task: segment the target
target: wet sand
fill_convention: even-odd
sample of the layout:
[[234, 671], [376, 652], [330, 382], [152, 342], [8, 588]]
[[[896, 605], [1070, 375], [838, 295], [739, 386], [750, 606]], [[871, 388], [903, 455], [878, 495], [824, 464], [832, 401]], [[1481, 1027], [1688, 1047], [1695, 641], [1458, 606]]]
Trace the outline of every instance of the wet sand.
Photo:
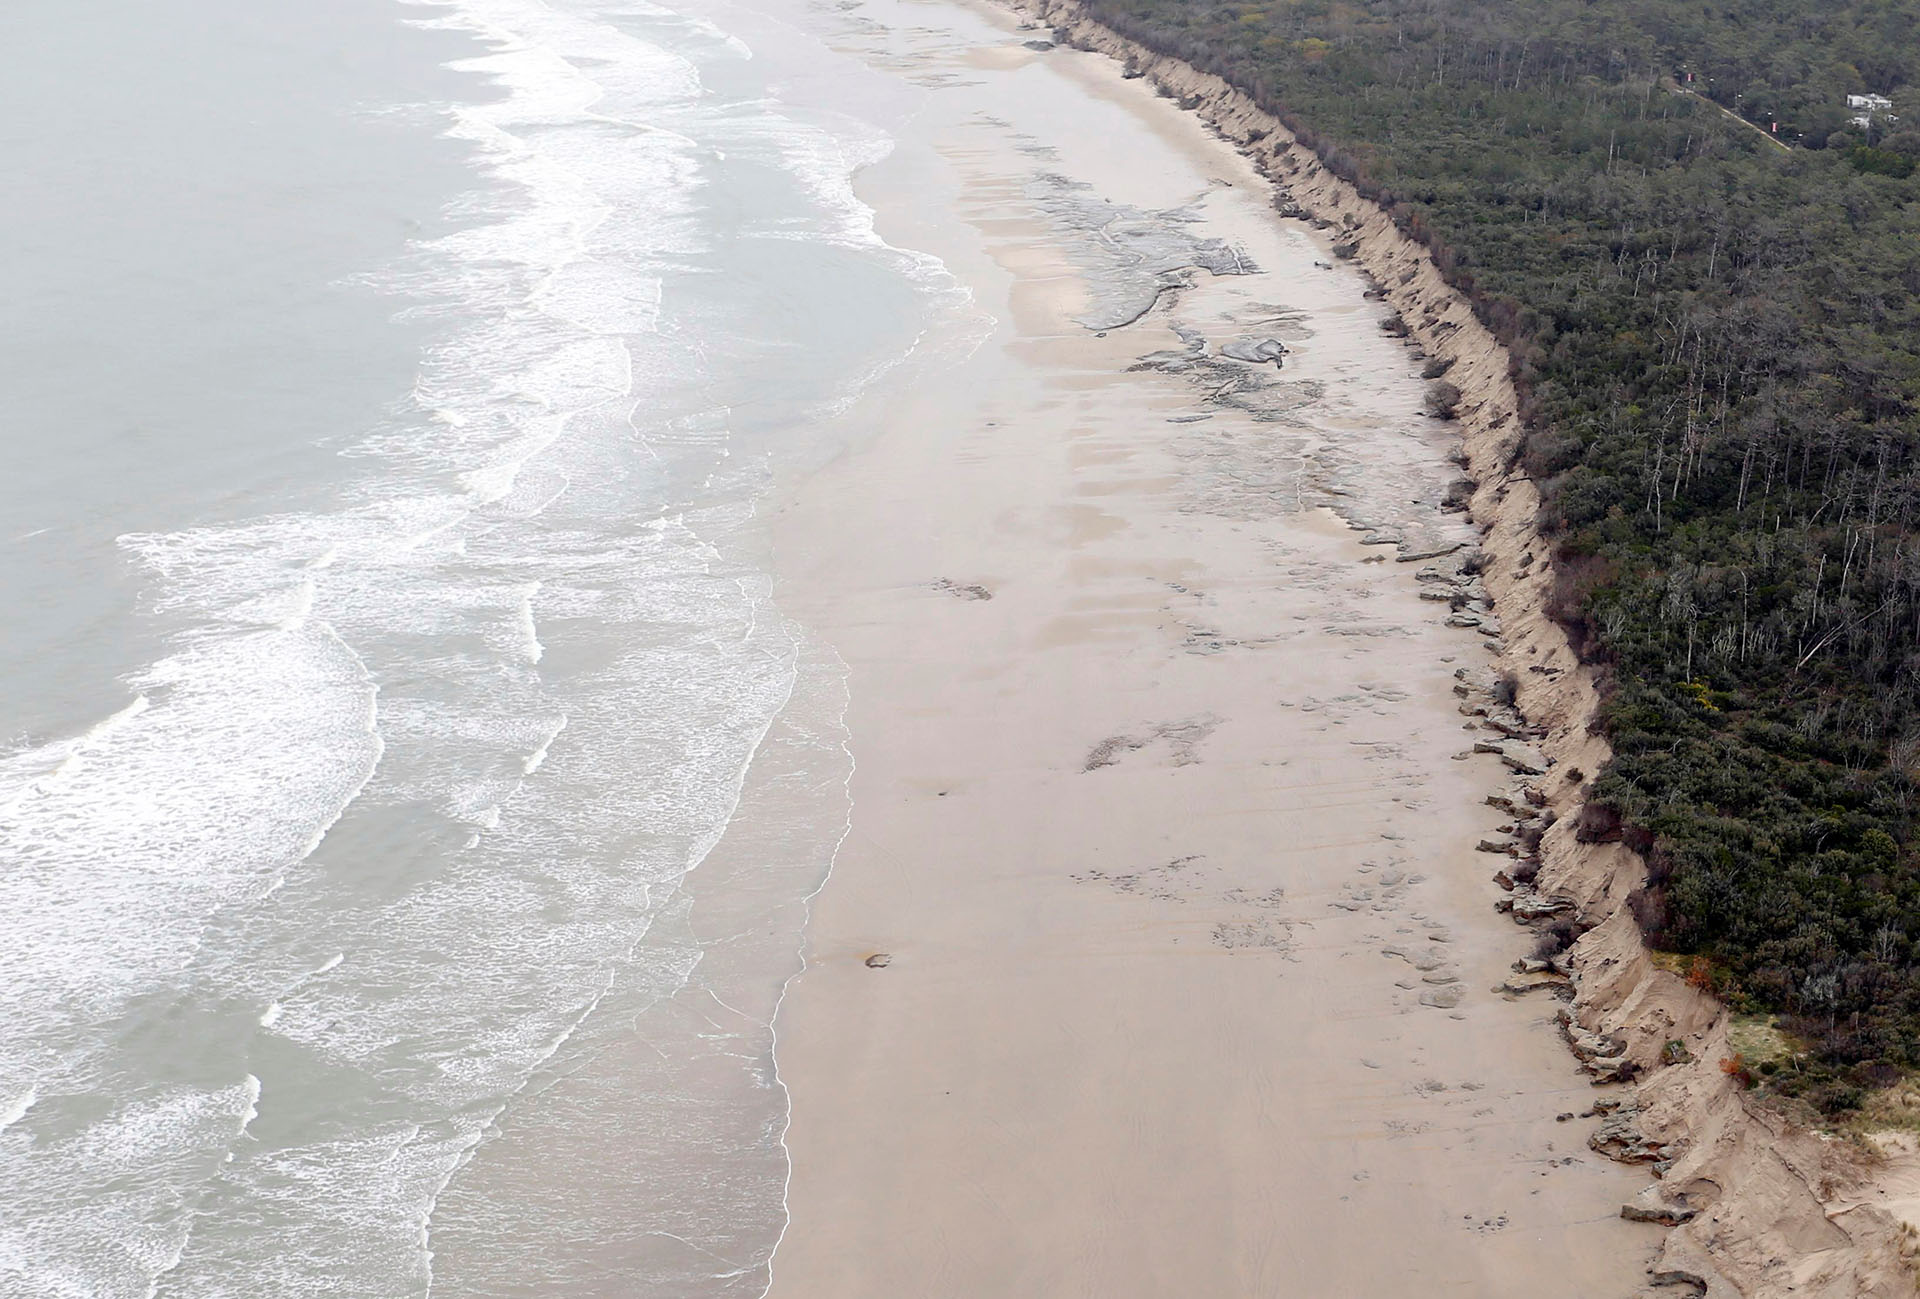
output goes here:
[[[791, 1099], [789, 1227], [773, 1263], [773, 1299], [921, 1295], [1631, 1295], [1659, 1233], [1617, 1217], [1643, 1180], [1584, 1148], [1585, 1125], [1555, 1122], [1594, 1099], [1550, 1022], [1554, 1003], [1493, 994], [1528, 936], [1492, 910], [1494, 859], [1474, 847], [1502, 818], [1482, 798], [1507, 781], [1456, 710], [1453, 671], [1486, 663], [1483, 636], [1446, 625], [1391, 546], [1366, 544], [1327, 505], [1434, 546], [1469, 535], [1434, 509], [1451, 476], [1444, 428], [1420, 417], [1417, 361], [1378, 328], [1384, 312], [1303, 224], [1276, 219], [1265, 183], [1197, 122], [1093, 54], [1029, 50], [1009, 17], [939, 5], [877, 5], [866, 41], [928, 94], [909, 136], [860, 186], [889, 240], [939, 254], [999, 325], [967, 361], [874, 390], [869, 444], [806, 482], [773, 520], [784, 604], [849, 664], [852, 824], [808, 925], [807, 964], [779, 1011], [777, 1061]], [[1223, 345], [1272, 338], [1289, 349], [1280, 367], [1222, 357]], [[1212, 239], [1259, 272], [1230, 273]], [[1118, 328], [1141, 293], [1152, 309]]]

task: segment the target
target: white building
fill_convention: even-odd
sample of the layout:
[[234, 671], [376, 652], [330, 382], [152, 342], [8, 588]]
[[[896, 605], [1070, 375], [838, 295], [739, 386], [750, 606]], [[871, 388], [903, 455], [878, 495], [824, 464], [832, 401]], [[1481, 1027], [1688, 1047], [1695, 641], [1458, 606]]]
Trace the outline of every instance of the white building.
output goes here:
[[1887, 115], [1887, 120], [1892, 120], [1890, 113], [1892, 102], [1889, 97], [1878, 95], [1848, 94], [1847, 99], [1847, 107], [1855, 112], [1850, 119], [1852, 124], [1861, 127], [1869, 127], [1880, 115]]

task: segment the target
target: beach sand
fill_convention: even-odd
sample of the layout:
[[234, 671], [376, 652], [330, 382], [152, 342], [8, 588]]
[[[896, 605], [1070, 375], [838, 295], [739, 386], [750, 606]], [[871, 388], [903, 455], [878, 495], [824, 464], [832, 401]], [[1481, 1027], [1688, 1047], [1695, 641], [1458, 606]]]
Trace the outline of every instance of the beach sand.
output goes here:
[[[1326, 506], [1428, 539], [1469, 535], [1435, 509], [1450, 476], [1445, 427], [1419, 417], [1418, 361], [1378, 327], [1384, 313], [1318, 234], [1275, 217], [1265, 182], [1195, 120], [1091, 53], [1028, 50], [1011, 17], [943, 5], [878, 3], [868, 41], [927, 94], [899, 148], [860, 183], [887, 239], [939, 254], [998, 325], [969, 358], [879, 386], [854, 417], [873, 429], [865, 444], [800, 485], [773, 520], [783, 601], [850, 669], [851, 826], [807, 926], [807, 964], [780, 1006], [776, 1061], [791, 1096], [789, 1226], [774, 1260], [772, 1299], [1027, 1296], [1631, 1295], [1660, 1233], [1617, 1216], [1645, 1179], [1585, 1149], [1586, 1124], [1556, 1122], [1595, 1099], [1552, 1025], [1553, 1000], [1494, 994], [1529, 936], [1493, 910], [1495, 858], [1474, 848], [1503, 818], [1482, 799], [1507, 780], [1455, 707], [1454, 670], [1487, 662], [1483, 636], [1447, 625], [1390, 545], [1369, 545]], [[1182, 240], [1220, 240], [1259, 273], [1192, 272], [1165, 293], [1151, 277]], [[1222, 343], [1268, 336], [1288, 346], [1282, 368], [1219, 359]]]

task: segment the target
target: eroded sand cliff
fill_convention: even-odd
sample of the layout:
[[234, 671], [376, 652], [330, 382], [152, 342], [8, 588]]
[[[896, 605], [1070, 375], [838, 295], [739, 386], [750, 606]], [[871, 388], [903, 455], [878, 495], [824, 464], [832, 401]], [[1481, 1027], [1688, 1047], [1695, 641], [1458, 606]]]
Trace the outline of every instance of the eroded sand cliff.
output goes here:
[[1564, 972], [1572, 994], [1565, 1013], [1569, 1043], [1596, 1081], [1624, 1080], [1577, 1121], [1596, 1124], [1589, 1144], [1613, 1157], [1646, 1163], [1655, 1179], [1624, 1213], [1671, 1225], [1651, 1279], [1710, 1295], [1889, 1296], [1913, 1293], [1909, 1228], [1894, 1211], [1892, 1189], [1910, 1179], [1912, 1155], [1871, 1163], [1851, 1144], [1806, 1130], [1753, 1103], [1721, 1062], [1733, 1056], [1726, 1008], [1653, 962], [1626, 902], [1645, 875], [1641, 858], [1620, 843], [1582, 843], [1573, 833], [1589, 778], [1611, 753], [1594, 726], [1600, 697], [1562, 627], [1547, 614], [1554, 581], [1553, 544], [1538, 530], [1539, 494], [1515, 461], [1522, 430], [1507, 353], [1416, 243], [1385, 212], [1332, 173], [1283, 124], [1221, 79], [1124, 39], [1086, 15], [1073, 0], [1020, 0], [1018, 7], [1070, 44], [1110, 55], [1200, 116], [1247, 154], [1277, 187], [1280, 211], [1332, 228], [1406, 324], [1408, 343], [1452, 364], [1445, 375], [1463, 393], [1458, 416], [1472, 518], [1482, 531], [1481, 560], [1464, 573], [1456, 560], [1424, 575], [1452, 587], [1466, 610], [1483, 600], [1497, 626], [1485, 667], [1464, 674], [1465, 710], [1500, 718], [1484, 687], [1508, 680], [1526, 729], [1512, 744], [1538, 746], [1542, 772], [1516, 747], [1514, 802], [1522, 877], [1537, 858], [1537, 876], [1516, 884], [1506, 906], [1534, 923], [1570, 915], [1586, 930], [1567, 953], [1531, 977], [1551, 983]]

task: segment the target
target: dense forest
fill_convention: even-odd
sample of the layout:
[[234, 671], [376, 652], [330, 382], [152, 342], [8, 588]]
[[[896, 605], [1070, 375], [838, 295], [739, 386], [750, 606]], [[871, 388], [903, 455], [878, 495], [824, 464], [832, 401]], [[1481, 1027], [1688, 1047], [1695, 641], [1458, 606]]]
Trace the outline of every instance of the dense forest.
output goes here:
[[1837, 1109], [1890, 1068], [1920, 1066], [1920, 854], [1914, 840], [1920, 718], [1920, 176], [1920, 37], [1920, 0], [1349, 0], [1088, 0], [1090, 12], [1121, 33], [1226, 77], [1288, 123], [1333, 169], [1392, 210], [1512, 351], [1528, 429], [1520, 465], [1541, 486], [1560, 571], [1557, 611], [1603, 676], [1615, 762], [1596, 778], [1593, 834], [1626, 833], [1649, 857], [1650, 881], [1634, 908], [1656, 946], [1695, 955], [1737, 1007], [1773, 1011], [1816, 1051], [1817, 1063], [1773, 1082]]

